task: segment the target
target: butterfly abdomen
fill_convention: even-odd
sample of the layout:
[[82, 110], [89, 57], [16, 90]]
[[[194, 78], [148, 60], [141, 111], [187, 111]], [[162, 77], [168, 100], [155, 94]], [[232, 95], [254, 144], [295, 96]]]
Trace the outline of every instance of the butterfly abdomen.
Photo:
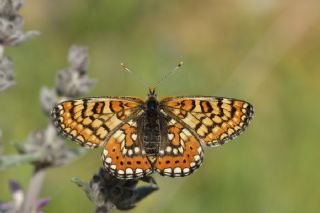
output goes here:
[[140, 124], [142, 128], [142, 137], [143, 145], [148, 156], [154, 156], [158, 155], [160, 143], [161, 142], [160, 131], [159, 109], [159, 105], [157, 100], [154, 98], [150, 98], [146, 101], [145, 106], [145, 111], [144, 115], [141, 116], [141, 122]]
[[143, 138], [142, 136], [143, 141], [143, 145], [148, 156], [149, 155], [157, 155], [159, 151], [160, 141], [160, 128], [159, 123], [157, 118], [155, 121], [149, 121], [151, 120], [147, 119], [144, 121], [143, 132]]

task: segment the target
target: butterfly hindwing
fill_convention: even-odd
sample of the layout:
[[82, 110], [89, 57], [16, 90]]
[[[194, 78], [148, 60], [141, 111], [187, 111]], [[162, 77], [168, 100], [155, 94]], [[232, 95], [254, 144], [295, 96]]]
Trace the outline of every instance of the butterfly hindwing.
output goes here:
[[168, 115], [180, 120], [180, 121], [198, 136], [207, 146], [215, 146], [224, 144], [225, 142], [234, 138], [242, 132], [244, 131], [252, 117], [253, 113], [253, 107], [247, 102], [240, 100], [216, 97], [178, 97], [174, 98], [168, 97], [160, 100], [160, 104], [162, 108]]
[[102, 154], [102, 158], [104, 165], [105, 169], [115, 176], [120, 179], [127, 179], [140, 178], [152, 173], [152, 167], [146, 155], [145, 149], [142, 145], [141, 141], [140, 136], [137, 129], [137, 119], [131, 119], [127, 122], [126, 122], [109, 138], [104, 147], [104, 150]]
[[160, 148], [158, 156], [156, 161], [154, 167], [158, 173], [164, 176], [176, 177], [180, 177], [189, 175], [199, 168], [202, 162], [203, 158], [203, 150], [200, 143], [192, 134], [192, 133], [181, 124], [174, 119], [170, 119], [164, 126]]
[[116, 129], [124, 121], [135, 114], [139, 109], [139, 105], [144, 102], [141, 99], [128, 97], [122, 97], [118, 98], [92, 98], [75, 100], [65, 101], [56, 105], [52, 111], [53, 122], [58, 130], [64, 135], [83, 146], [94, 148], [99, 146], [106, 139], [107, 135]]

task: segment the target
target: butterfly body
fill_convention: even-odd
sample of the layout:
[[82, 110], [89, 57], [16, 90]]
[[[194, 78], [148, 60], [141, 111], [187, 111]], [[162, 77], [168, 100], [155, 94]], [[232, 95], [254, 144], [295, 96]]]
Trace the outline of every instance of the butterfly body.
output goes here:
[[159, 104], [155, 97], [154, 96], [150, 96], [145, 103], [145, 111], [141, 116], [141, 117], [138, 121], [137, 128], [140, 129], [141, 139], [143, 146], [150, 161], [151, 162], [153, 163], [155, 158], [158, 154], [160, 144], [161, 140], [161, 121], [160, 123], [161, 116], [160, 118]]
[[133, 97], [114, 97], [92, 98], [65, 101], [56, 105], [52, 111], [52, 117], [55, 125], [61, 133], [83, 146], [94, 148], [103, 146], [102, 160], [105, 169], [118, 178], [123, 179], [141, 178], [155, 171], [164, 176], [180, 177], [189, 175], [199, 168], [203, 160], [203, 145], [212, 147], [221, 145], [239, 135], [247, 126], [253, 114], [253, 107], [247, 102], [235, 99], [216, 97], [167, 97], [157, 100], [154, 88], [150, 89], [147, 100]]

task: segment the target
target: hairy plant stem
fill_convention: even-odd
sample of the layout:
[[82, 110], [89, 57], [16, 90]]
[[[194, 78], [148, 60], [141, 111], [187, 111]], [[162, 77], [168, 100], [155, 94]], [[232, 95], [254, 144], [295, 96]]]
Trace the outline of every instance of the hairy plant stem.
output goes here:
[[45, 177], [45, 173], [46, 173], [45, 169], [39, 169], [35, 168], [35, 170], [31, 179], [29, 183], [28, 192], [27, 190], [26, 198], [25, 198], [22, 210], [22, 213], [32, 213], [36, 211], [36, 207], [39, 193], [42, 187], [43, 182]]
[[0, 59], [3, 58], [4, 50], [4, 46], [0, 44]]
[[[6, 156], [0, 156], [0, 170], [4, 170], [15, 166], [27, 163], [31, 163], [38, 160], [42, 158], [42, 157], [41, 153], [34, 153], [32, 154], [14, 155]], [[0, 153], [1, 155], [1, 151], [0, 149]]]

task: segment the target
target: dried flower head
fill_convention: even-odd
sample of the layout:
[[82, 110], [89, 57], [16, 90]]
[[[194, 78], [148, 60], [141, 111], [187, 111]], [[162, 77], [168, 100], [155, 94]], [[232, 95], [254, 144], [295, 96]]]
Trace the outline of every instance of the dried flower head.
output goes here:
[[9, 58], [5, 57], [4, 58], [0, 58], [0, 91], [6, 90], [7, 89], [15, 84], [14, 76], [15, 76], [12, 62]]
[[85, 151], [79, 148], [75, 149], [71, 149], [67, 147], [65, 143], [61, 138], [57, 136], [56, 131], [54, 127], [50, 125], [46, 129], [42, 130], [36, 131], [30, 134], [27, 140], [18, 147], [18, 149], [21, 154], [28, 155], [38, 156], [38, 158], [32, 162], [36, 166], [36, 170], [45, 168], [50, 167], [61, 166], [66, 164], [76, 157], [84, 153]]
[[[73, 178], [73, 182], [74, 182], [85, 191], [88, 197], [91, 201], [95, 203], [96, 207], [96, 213], [103, 213], [107, 212], [113, 208], [116, 208], [120, 210], [127, 210], [131, 209], [135, 207], [136, 203], [140, 201], [158, 189], [158, 187], [154, 179], [150, 175], [142, 179], [123, 180], [118, 179], [110, 174], [102, 168], [94, 175], [89, 184], [77, 178]], [[145, 186], [138, 186], [138, 182], [144, 182], [149, 184]]]
[[93, 79], [89, 79], [87, 75], [87, 66], [88, 60], [87, 49], [83, 47], [74, 46], [70, 48], [69, 55], [69, 59], [70, 67], [64, 69], [59, 72], [56, 78], [56, 82], [55, 87], [58, 95], [68, 97], [75, 97], [80, 96], [88, 92], [97, 81]]
[[55, 89], [50, 89], [46, 87], [42, 87], [40, 91], [40, 96], [39, 98], [41, 107], [44, 113], [49, 117], [52, 109], [57, 102], [58, 101], [58, 97], [57, 97]]
[[18, 44], [22, 43], [28, 39], [28, 38], [33, 37], [39, 35], [39, 32], [35, 31], [30, 31], [25, 33], [22, 31], [23, 25], [23, 17], [18, 14], [18, 10], [23, 6], [24, 1], [20, 0], [1, 0], [0, 3], [0, 45], [7, 46], [14, 46]]

